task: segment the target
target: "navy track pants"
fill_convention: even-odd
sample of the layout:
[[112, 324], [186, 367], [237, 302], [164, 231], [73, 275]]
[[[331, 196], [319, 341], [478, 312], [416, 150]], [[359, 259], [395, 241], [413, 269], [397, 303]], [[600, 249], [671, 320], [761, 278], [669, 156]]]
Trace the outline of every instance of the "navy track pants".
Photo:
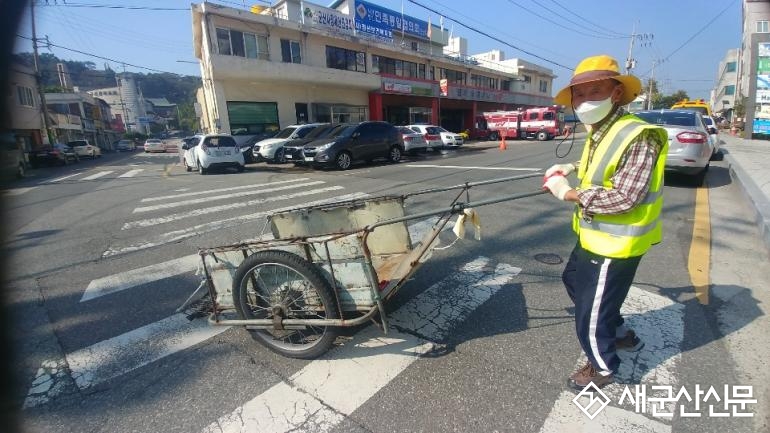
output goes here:
[[606, 372], [617, 372], [620, 362], [615, 349], [616, 329], [624, 324], [620, 309], [627, 295], [634, 278], [641, 256], [619, 259], [600, 256], [584, 249], [578, 242], [571, 254], [562, 275], [562, 279], [567, 291], [575, 306], [575, 323], [577, 336], [583, 350], [594, 367], [598, 370]]

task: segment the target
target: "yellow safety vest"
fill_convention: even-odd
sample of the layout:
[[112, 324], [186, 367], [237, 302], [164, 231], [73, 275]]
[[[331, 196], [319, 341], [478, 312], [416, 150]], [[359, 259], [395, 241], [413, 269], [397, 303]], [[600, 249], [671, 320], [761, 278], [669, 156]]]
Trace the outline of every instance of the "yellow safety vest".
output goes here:
[[651, 175], [650, 186], [647, 194], [640, 203], [626, 213], [609, 215], [595, 215], [585, 219], [581, 208], [577, 205], [573, 219], [573, 228], [578, 235], [581, 246], [587, 250], [606, 257], [619, 258], [635, 257], [644, 254], [652, 245], [660, 242], [662, 237], [660, 215], [663, 202], [662, 192], [664, 169], [668, 146], [668, 135], [665, 129], [649, 124], [631, 114], [626, 114], [612, 125], [606, 135], [597, 146], [589, 163], [590, 134], [584, 147], [578, 171], [579, 189], [588, 189], [598, 186], [608, 189], [614, 188], [611, 180], [624, 153], [632, 141], [645, 131], [650, 131], [659, 135], [662, 146]]

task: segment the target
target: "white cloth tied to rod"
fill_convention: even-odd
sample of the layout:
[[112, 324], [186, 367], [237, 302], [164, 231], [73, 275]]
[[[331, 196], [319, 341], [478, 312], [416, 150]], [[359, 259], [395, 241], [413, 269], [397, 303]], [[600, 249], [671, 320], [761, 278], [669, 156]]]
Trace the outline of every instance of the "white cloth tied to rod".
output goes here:
[[481, 233], [480, 218], [477, 212], [472, 208], [466, 208], [459, 216], [453, 228], [453, 231], [458, 238], [465, 238], [465, 223], [469, 220], [474, 227], [474, 236], [476, 240], [481, 240]]

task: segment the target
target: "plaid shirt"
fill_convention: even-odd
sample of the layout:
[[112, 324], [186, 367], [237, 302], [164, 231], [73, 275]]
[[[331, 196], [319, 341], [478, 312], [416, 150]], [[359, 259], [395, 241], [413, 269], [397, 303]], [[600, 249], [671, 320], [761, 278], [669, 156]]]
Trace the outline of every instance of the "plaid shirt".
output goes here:
[[[656, 135], [646, 131], [634, 139], [622, 156], [615, 172], [610, 179], [613, 185], [613, 189], [606, 189], [601, 186], [593, 186], [588, 189], [576, 189], [580, 204], [585, 215], [604, 214], [619, 214], [627, 212], [643, 200], [649, 189], [650, 178], [660, 150], [662, 146]], [[627, 113], [623, 108], [619, 108], [603, 125], [591, 132], [591, 144], [587, 161], [591, 161], [598, 144], [606, 135], [611, 126], [622, 116]]]

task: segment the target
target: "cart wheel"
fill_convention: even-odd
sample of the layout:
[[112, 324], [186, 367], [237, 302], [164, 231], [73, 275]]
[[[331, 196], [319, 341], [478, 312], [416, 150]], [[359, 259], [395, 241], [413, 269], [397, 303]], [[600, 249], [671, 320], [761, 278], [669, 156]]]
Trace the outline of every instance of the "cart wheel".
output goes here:
[[[236, 271], [233, 282], [233, 298], [236, 310], [243, 319], [273, 319], [277, 314], [286, 319], [336, 319], [340, 317], [331, 286], [315, 266], [299, 256], [283, 251], [269, 250], [256, 253], [245, 259]], [[282, 355], [293, 358], [312, 359], [322, 355], [331, 347], [339, 332], [338, 327], [326, 326], [297, 326], [281, 330], [275, 328], [250, 330], [253, 338], [261, 344]]]

